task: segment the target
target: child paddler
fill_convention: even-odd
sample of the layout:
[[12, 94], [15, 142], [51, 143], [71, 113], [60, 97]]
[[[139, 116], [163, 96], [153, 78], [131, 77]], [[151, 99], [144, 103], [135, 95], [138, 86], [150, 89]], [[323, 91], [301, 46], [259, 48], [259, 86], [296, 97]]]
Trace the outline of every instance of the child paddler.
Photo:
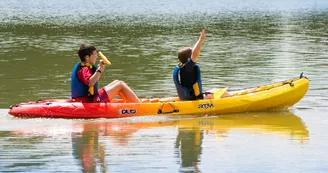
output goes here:
[[[173, 74], [173, 79], [179, 96], [180, 100], [188, 100], [209, 99], [213, 98], [213, 94], [204, 94], [202, 88], [200, 68], [196, 63], [198, 59], [202, 45], [205, 40], [206, 34], [204, 29], [201, 30], [199, 40], [195, 44], [193, 48], [189, 47], [184, 47], [179, 50], [178, 54], [178, 58], [180, 62], [178, 66], [175, 67]], [[224, 96], [230, 95], [226, 92], [221, 95]], [[204, 93], [209, 93], [208, 91]]]
[[103, 73], [105, 69], [105, 64], [100, 59], [98, 66], [99, 67], [95, 66], [98, 56], [95, 47], [90, 45], [82, 44], [79, 49], [77, 53], [81, 61], [75, 65], [72, 71], [71, 78], [71, 95], [72, 99], [76, 99], [77, 101], [92, 102], [98, 103], [101, 102], [109, 102], [117, 95], [118, 95], [127, 102], [140, 102], [139, 98], [136, 95], [128, 86], [127, 84], [122, 81], [116, 80], [102, 88], [98, 90], [98, 81]]

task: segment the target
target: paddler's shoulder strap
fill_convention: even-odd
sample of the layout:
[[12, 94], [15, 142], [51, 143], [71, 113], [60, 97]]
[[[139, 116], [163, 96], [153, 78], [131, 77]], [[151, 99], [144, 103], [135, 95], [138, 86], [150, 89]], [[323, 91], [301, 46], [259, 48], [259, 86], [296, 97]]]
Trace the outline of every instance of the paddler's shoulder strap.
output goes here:
[[86, 63], [80, 62], [80, 66], [85, 67], [85, 66], [90, 68], [91, 70], [93, 67], [94, 66], [89, 63]]
[[194, 83], [193, 86], [194, 93], [197, 98], [202, 99], [203, 99], [203, 97], [202, 92], [203, 94], [202, 86], [201, 73], [200, 68], [197, 63], [196, 65], [195, 63], [195, 67], [194, 67], [196, 71], [197, 75], [197, 82]]
[[181, 63], [181, 61], [178, 65], [179, 69], [180, 68], [184, 67], [186, 63]]

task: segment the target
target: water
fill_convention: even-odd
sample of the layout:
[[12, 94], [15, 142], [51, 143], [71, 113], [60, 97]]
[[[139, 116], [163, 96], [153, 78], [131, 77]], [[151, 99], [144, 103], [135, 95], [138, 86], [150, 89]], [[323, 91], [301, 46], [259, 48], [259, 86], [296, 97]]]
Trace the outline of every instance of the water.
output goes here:
[[[312, 136], [308, 128], [302, 120], [292, 112], [262, 112], [256, 113], [223, 115], [218, 117], [183, 118], [155, 117], [130, 118], [115, 120], [82, 120], [78, 121], [58, 119], [17, 119], [10, 117], [4, 117], [1, 126], [2, 134], [0, 164], [7, 171], [19, 171], [26, 170], [33, 172], [41, 170], [54, 171], [64, 171], [69, 170], [75, 172], [83, 169], [91, 172], [105, 170], [109, 172], [175, 172], [179, 171], [186, 172], [198, 169], [204, 172], [215, 172], [219, 169], [223, 172], [282, 172], [286, 170], [293, 172], [310, 172], [316, 169], [326, 169], [319, 159], [323, 162], [326, 156], [321, 151], [327, 148], [322, 143], [320, 138], [328, 136], [316, 135]], [[11, 122], [10, 130], [2, 125]], [[317, 130], [323, 127], [319, 126], [311, 128]], [[318, 146], [322, 147], [319, 151], [315, 151]]]
[[[38, 171], [51, 172], [61, 171], [84, 172], [327, 172], [327, 119], [326, 111], [328, 88], [327, 30], [328, 2], [316, 0], [303, 2], [291, 0], [268, 2], [255, 0], [215, 1], [131, 1], [127, 2], [98, 0], [93, 2], [71, 1], [21, 1], [1, 0], [0, 5], [0, 84], [0, 172], [34, 172]], [[93, 44], [111, 60], [112, 64], [101, 77], [100, 86], [105, 85], [115, 79], [124, 80], [141, 97], [159, 97], [176, 96], [172, 78], [173, 67], [178, 63], [176, 51], [183, 46], [191, 46], [197, 41], [200, 30], [204, 25], [207, 31], [207, 37], [198, 60], [202, 70], [203, 86], [206, 89], [229, 86], [233, 90], [257, 86], [296, 77], [302, 72], [310, 79], [310, 88], [305, 97], [287, 112], [266, 112], [226, 115], [211, 118], [169, 117], [144, 117], [113, 120], [16, 119], [7, 114], [9, 105], [33, 100], [53, 98], [70, 98], [70, 75], [71, 69], [78, 59], [76, 51], [81, 43]]]

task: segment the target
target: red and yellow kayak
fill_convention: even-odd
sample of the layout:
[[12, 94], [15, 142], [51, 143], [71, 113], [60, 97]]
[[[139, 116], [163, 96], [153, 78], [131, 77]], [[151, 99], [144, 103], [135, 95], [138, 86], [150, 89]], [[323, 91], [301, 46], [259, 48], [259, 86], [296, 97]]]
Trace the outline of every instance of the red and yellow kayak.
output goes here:
[[217, 114], [234, 113], [254, 111], [260, 111], [270, 109], [278, 109], [290, 107], [303, 98], [307, 91], [310, 83], [306, 77], [302, 77], [267, 85], [238, 91], [230, 92], [231, 96], [209, 99], [190, 101], [181, 101], [176, 97], [168, 98], [142, 99], [142, 103], [127, 103], [120, 99], [115, 99], [108, 103], [91, 103], [77, 102], [74, 100], [45, 100], [34, 102], [23, 103], [11, 106], [8, 113], [16, 117], [34, 117], [57, 118], [117, 118], [137, 116], [145, 116], [149, 115], [153, 116], [182, 115], [200, 115]]

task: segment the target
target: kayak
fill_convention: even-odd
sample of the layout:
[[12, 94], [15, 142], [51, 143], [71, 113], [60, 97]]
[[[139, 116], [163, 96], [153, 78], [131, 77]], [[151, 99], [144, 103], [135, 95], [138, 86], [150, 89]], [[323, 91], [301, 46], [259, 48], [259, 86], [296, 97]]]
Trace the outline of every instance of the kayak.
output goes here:
[[243, 90], [231, 91], [229, 96], [220, 97], [216, 93], [214, 99], [208, 99], [188, 101], [180, 101], [178, 97], [145, 99], [141, 99], [142, 103], [128, 103], [121, 99], [114, 99], [106, 103], [96, 103], [78, 102], [73, 99], [63, 100], [65, 99], [58, 99], [46, 100], [16, 104], [10, 107], [9, 114], [18, 117], [33, 118], [33, 117], [56, 118], [81, 118], [85, 119], [94, 118], [119, 118], [137, 116], [153, 116], [196, 115], [227, 114], [225, 113], [238, 113], [254, 111], [261, 111], [271, 109], [282, 109], [290, 107], [302, 99], [308, 90], [309, 84], [309, 80], [305, 77], [301, 75], [299, 78], [294, 78], [289, 80], [283, 81], [268, 85], [260, 86]]

